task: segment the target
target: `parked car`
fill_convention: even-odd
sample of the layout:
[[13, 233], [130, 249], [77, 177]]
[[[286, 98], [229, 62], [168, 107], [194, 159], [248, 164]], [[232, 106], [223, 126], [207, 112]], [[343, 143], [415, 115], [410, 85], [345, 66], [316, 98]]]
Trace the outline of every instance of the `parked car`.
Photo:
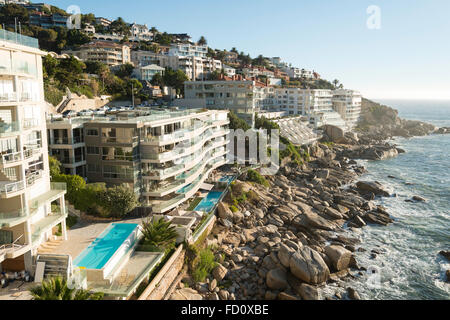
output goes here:
[[81, 116], [89, 116], [93, 115], [94, 112], [91, 110], [83, 110], [77, 113], [79, 114], [76, 115]]
[[74, 117], [78, 114], [75, 111], [71, 110], [67, 110], [62, 113], [63, 117]]

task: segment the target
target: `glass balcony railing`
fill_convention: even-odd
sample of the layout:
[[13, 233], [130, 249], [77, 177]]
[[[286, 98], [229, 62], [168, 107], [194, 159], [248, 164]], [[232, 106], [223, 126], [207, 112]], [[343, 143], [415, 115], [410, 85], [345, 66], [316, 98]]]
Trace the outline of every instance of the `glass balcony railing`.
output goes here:
[[177, 165], [172, 167], [164, 169], [156, 169], [147, 171], [144, 175], [145, 176], [153, 177], [156, 178], [160, 178], [164, 176], [168, 175], [183, 169], [184, 167], [184, 165]]
[[16, 33], [5, 30], [0, 30], [0, 40], [6, 41], [14, 43], [39, 49], [38, 39], [30, 37], [26, 36]]
[[185, 198], [183, 194], [181, 194], [169, 200], [156, 204], [152, 206], [155, 212], [163, 212], [167, 211], [170, 207], [184, 200]]
[[0, 164], [7, 164], [17, 162], [22, 160], [22, 153], [20, 152], [12, 152], [10, 153], [5, 153], [0, 154]]
[[0, 93], [0, 102], [13, 102], [17, 101], [17, 94], [14, 92], [7, 92], [5, 93]]
[[44, 171], [43, 170], [39, 170], [39, 171], [34, 172], [27, 175], [26, 178], [27, 186], [31, 186], [35, 184], [35, 182], [42, 178], [43, 176]]
[[18, 209], [18, 210], [6, 212], [1, 212], [0, 210], [0, 227], [7, 226], [11, 226], [19, 221], [20, 221], [27, 216], [27, 210], [25, 209]]
[[18, 181], [9, 183], [1, 185], [0, 186], [0, 195], [2, 194], [6, 196], [7, 196], [15, 192], [17, 192], [23, 190], [25, 187], [25, 182], [23, 181]]
[[18, 134], [20, 133], [20, 126], [19, 122], [4, 123], [0, 122], [0, 137], [8, 136]]

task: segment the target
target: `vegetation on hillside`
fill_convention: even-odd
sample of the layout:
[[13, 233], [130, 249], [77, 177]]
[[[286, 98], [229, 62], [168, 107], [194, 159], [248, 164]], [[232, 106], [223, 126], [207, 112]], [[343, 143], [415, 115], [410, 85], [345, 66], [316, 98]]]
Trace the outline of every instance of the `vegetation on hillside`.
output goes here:
[[53, 182], [62, 182], [66, 183], [67, 191], [66, 198], [76, 209], [91, 215], [113, 218], [122, 218], [135, 209], [138, 204], [138, 200], [134, 190], [127, 185], [114, 186], [109, 188], [103, 183], [86, 184], [85, 180], [81, 176], [75, 175], [68, 175], [60, 173], [60, 162], [50, 155], [49, 160], [51, 178]]

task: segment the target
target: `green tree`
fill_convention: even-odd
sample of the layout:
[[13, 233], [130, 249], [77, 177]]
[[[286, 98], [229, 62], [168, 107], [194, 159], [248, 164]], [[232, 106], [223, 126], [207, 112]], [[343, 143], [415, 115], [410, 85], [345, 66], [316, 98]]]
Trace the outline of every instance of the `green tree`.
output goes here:
[[207, 41], [205, 37], [203, 36], [201, 36], [197, 43], [199, 45], [207, 45]]
[[125, 36], [127, 36], [131, 35], [131, 32], [130, 27], [120, 16], [119, 18], [113, 21], [109, 26], [109, 31], [112, 32]]
[[336, 79], [331, 82], [333, 83], [335, 90], [338, 86], [339, 82], [340, 81]]
[[251, 128], [250, 125], [248, 125], [246, 121], [240, 118], [232, 111], [231, 110], [228, 114], [228, 117], [230, 121], [229, 127], [234, 130], [241, 129], [245, 131], [249, 130]]
[[79, 193], [86, 187], [86, 183], [84, 179], [80, 176], [76, 175], [72, 175], [60, 174], [53, 178], [54, 183], [55, 182], [65, 182], [67, 186], [67, 199], [70, 203], [74, 204], [77, 203], [78, 197], [79, 197]]
[[159, 219], [155, 219], [153, 222], [149, 220], [143, 222], [142, 226], [142, 230], [144, 238], [144, 243], [148, 245], [160, 248], [165, 248], [174, 243], [177, 237], [177, 233], [175, 227], [171, 225], [171, 221], [165, 221], [163, 217]]
[[21, 23], [22, 24], [28, 24], [29, 20], [29, 14], [27, 9], [26, 9], [22, 6], [14, 4], [7, 4], [0, 7], [0, 24], [4, 24], [7, 26], [14, 26], [15, 22], [15, 18], [17, 18], [17, 21]]
[[117, 186], [107, 189], [103, 192], [99, 194], [100, 200], [101, 205], [107, 210], [108, 210], [111, 216], [119, 217], [123, 217], [130, 212], [137, 206], [138, 202], [137, 197], [132, 188], [125, 184], [126, 185]]
[[156, 73], [153, 77], [151, 81], [151, 84], [154, 86], [160, 86], [160, 87], [164, 86], [163, 76], [159, 73]]
[[41, 285], [31, 288], [30, 292], [34, 299], [35, 300], [101, 300], [105, 294], [102, 293], [93, 293], [86, 290], [80, 289], [73, 289], [68, 287], [67, 280], [60, 277], [55, 277], [44, 281]]
[[163, 78], [164, 84], [168, 86], [172, 87], [176, 89], [178, 93], [184, 93], [184, 82], [190, 80], [187, 76], [183, 71], [179, 70], [174, 71], [174, 70], [170, 68], [166, 68]]
[[82, 31], [75, 29], [71, 29], [67, 31], [67, 46], [72, 47], [76, 47], [90, 42], [91, 40], [90, 36], [85, 33]]
[[128, 78], [132, 75], [134, 68], [133, 64], [129, 63], [127, 63], [119, 66], [117, 70], [114, 72], [118, 77], [123, 78]]
[[60, 175], [61, 169], [61, 162], [56, 158], [52, 156], [49, 156], [49, 163], [50, 175], [52, 179], [57, 176]]

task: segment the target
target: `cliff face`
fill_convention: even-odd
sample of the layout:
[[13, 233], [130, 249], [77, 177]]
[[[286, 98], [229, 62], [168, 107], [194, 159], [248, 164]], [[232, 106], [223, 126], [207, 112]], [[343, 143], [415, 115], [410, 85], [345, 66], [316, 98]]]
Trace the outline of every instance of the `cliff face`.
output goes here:
[[401, 119], [398, 115], [398, 111], [390, 107], [363, 98], [362, 104], [361, 119], [357, 126], [356, 131], [361, 134], [370, 136], [379, 140], [384, 140], [396, 136], [407, 137], [428, 135], [436, 129], [433, 125], [418, 121]]

